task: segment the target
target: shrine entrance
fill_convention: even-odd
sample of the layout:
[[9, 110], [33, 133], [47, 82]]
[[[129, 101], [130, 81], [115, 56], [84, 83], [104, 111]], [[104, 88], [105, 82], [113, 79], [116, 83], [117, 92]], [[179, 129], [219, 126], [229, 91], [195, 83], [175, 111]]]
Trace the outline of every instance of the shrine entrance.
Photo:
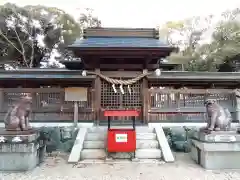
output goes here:
[[104, 117], [104, 121], [110, 120], [114, 122], [123, 123], [121, 124], [131, 123], [133, 119], [138, 122], [142, 122], [141, 119], [143, 117], [135, 116], [128, 116], [124, 114], [121, 115], [120, 111], [129, 110], [133, 110], [141, 112], [142, 110], [141, 86], [141, 82], [136, 83], [131, 86], [123, 86], [123, 92], [121, 91], [119, 87], [115, 87], [119, 89], [115, 92], [111, 84], [105, 81], [101, 81], [101, 105], [102, 111], [108, 110], [112, 110], [119, 111], [118, 116], [110, 116]]
[[[81, 61], [74, 61], [62, 62], [68, 69], [75, 70], [85, 70], [89, 73], [86, 75], [91, 75], [95, 76], [95, 81], [93, 85], [93, 103], [95, 115], [95, 120], [96, 124], [107, 124], [109, 118], [120, 125], [132, 122], [132, 118], [136, 118], [136, 124], [140, 124], [147, 122], [148, 110], [148, 87], [149, 89], [147, 74], [153, 72], [157, 69], [167, 70], [175, 68], [176, 64], [163, 64], [162, 59], [169, 55], [175, 48], [163, 43], [159, 40], [158, 30], [154, 29], [149, 29], [105, 28], [89, 28], [84, 31], [84, 38], [75, 42], [74, 44], [69, 46], [69, 49], [72, 50], [77, 57], [81, 58]], [[137, 117], [117, 114], [119, 116], [109, 116], [105, 117], [103, 114], [106, 110], [126, 112], [131, 110], [140, 112], [140, 116]]]

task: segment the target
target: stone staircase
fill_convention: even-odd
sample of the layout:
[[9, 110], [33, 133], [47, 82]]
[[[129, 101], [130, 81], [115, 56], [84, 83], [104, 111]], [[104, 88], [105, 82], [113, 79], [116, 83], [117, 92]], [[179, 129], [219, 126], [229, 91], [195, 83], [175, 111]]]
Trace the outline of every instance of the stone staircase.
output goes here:
[[[87, 131], [83, 144], [83, 148], [80, 155], [80, 160], [97, 159], [105, 159], [107, 158], [107, 154], [105, 148], [106, 148], [107, 132], [107, 127], [103, 127], [99, 126], [100, 127], [92, 127], [87, 129]], [[136, 129], [137, 135], [137, 149], [135, 152], [135, 158], [140, 159], [161, 159], [162, 155], [156, 133], [154, 132], [154, 128], [151, 128], [147, 126], [138, 127], [137, 125]], [[115, 159], [121, 159], [130, 158], [132, 157], [131, 153], [111, 153], [110, 156], [111, 157]]]

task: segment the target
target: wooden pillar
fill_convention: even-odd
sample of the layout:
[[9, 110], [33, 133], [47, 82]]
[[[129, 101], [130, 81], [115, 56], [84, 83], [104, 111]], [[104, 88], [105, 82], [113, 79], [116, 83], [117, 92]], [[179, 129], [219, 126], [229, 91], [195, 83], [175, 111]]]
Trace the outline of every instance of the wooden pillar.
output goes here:
[[[101, 81], [100, 77], [96, 76], [94, 87], [95, 93], [94, 97], [95, 96], [94, 100], [95, 116], [96, 123], [99, 124], [99, 122], [101, 118]], [[100, 69], [98, 68], [96, 69], [95, 70], [96, 73], [100, 73]]]
[[[148, 117], [149, 101], [148, 85], [148, 80], [145, 76], [145, 78], [143, 78], [142, 85], [142, 115], [143, 121], [144, 123], [148, 123]], [[149, 70], [145, 69], [144, 68], [143, 73], [145, 73]]]
[[37, 103], [37, 93], [39, 93], [35, 90], [39, 88], [39, 85], [36, 83], [32, 83], [34, 84], [31, 84], [30, 88], [32, 88], [31, 94], [32, 100], [32, 108], [31, 106], [32, 110], [30, 116], [31, 120], [33, 120], [33, 122], [36, 118], [36, 110], [38, 106]]
[[74, 103], [74, 126], [77, 127], [78, 123], [78, 114], [79, 116], [78, 109], [78, 103], [76, 100]]
[[0, 88], [0, 109], [3, 110], [4, 106], [4, 89], [2, 88]]

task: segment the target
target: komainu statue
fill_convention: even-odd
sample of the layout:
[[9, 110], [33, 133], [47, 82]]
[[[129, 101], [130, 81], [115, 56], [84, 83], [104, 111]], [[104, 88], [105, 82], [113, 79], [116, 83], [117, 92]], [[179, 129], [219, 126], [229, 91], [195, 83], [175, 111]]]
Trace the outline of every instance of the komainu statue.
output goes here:
[[14, 131], [15, 130], [19, 130], [23, 131], [28, 130], [30, 129], [29, 122], [29, 115], [31, 110], [32, 98], [29, 96], [22, 96], [19, 101], [14, 107], [9, 109], [5, 117], [4, 121], [5, 125], [5, 129], [8, 130]]
[[214, 100], [210, 100], [210, 99], [206, 101], [205, 101], [204, 105], [206, 106], [207, 124], [207, 127], [202, 128], [201, 130], [205, 130], [209, 132], [214, 131], [226, 131], [230, 129], [232, 118], [231, 114], [228, 109], [221, 106]]

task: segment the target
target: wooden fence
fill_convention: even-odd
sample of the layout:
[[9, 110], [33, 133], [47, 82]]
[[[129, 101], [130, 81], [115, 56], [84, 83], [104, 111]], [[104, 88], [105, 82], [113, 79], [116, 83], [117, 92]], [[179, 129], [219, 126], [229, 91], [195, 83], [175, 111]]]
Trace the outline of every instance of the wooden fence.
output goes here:
[[183, 121], [187, 122], [188, 121], [202, 121], [206, 118], [205, 114], [205, 110], [204, 103], [207, 98], [214, 99], [223, 106], [229, 109], [232, 115], [234, 120], [236, 120], [235, 114], [236, 110], [235, 106], [236, 100], [235, 94], [233, 90], [227, 89], [208, 89], [210, 90], [202, 89], [176, 89], [154, 88], [150, 88], [149, 91], [149, 101], [150, 99], [149, 106], [148, 119], [151, 123], [151, 121], [158, 121], [164, 120], [178, 122]]
[[[22, 96], [31, 93], [33, 100], [31, 117], [31, 121], [73, 121], [74, 109], [74, 102], [66, 102], [64, 99], [65, 95], [64, 88], [4, 88], [0, 90], [0, 120], [3, 120], [6, 113], [9, 108], [13, 106], [16, 101]], [[88, 94], [87, 101], [79, 102], [78, 105], [78, 120], [94, 120], [94, 115], [92, 101], [93, 93], [91, 88], [88, 88]]]

